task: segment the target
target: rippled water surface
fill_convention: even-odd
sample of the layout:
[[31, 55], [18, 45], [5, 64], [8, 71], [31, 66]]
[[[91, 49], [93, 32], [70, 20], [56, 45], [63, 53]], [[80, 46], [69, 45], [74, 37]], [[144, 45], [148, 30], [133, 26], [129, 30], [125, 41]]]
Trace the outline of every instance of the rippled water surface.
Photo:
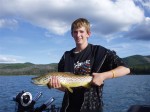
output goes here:
[[[119, 78], [111, 79], [105, 81], [104, 91], [103, 89], [104, 112], [127, 112], [128, 108], [132, 105], [137, 105], [135, 104], [142, 105], [150, 105], [150, 75], [137, 75], [132, 76], [130, 75]], [[40, 98], [35, 106], [40, 105], [46, 101], [51, 97], [54, 97], [56, 100], [54, 102], [55, 105], [60, 107], [61, 106], [61, 102], [63, 97], [63, 93], [57, 90], [53, 89], [51, 89], [51, 90], [46, 87], [41, 87], [34, 85], [29, 81], [31, 81], [31, 77], [35, 77], [33, 76], [0, 76], [0, 112], [15, 112], [15, 103], [12, 101], [13, 97], [23, 90], [28, 91], [32, 93], [33, 97], [38, 93], [36, 92], [42, 92], [43, 94], [41, 98]]]

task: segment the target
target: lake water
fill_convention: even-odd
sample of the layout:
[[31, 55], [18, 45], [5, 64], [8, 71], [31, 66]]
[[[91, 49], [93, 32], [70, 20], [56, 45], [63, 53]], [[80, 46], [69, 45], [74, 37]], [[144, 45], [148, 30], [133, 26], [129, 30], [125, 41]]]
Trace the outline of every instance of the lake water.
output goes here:
[[[127, 112], [128, 108], [132, 105], [137, 105], [135, 104], [142, 105], [150, 105], [150, 75], [129, 75], [127, 76], [126, 76], [118, 78], [106, 80], [103, 92], [104, 110], [104, 112]], [[43, 93], [42, 97], [38, 100], [36, 105], [40, 105], [46, 101], [51, 97], [54, 97], [56, 100], [52, 103], [54, 104], [58, 107], [60, 107], [63, 96], [63, 92], [53, 89], [49, 89], [46, 87], [42, 87], [34, 85], [31, 82], [30, 84], [31, 78], [35, 76], [0, 76], [0, 112], [14, 112], [15, 110], [15, 102], [11, 101], [13, 98], [15, 96], [20, 92], [23, 90], [30, 92], [31, 92], [33, 97], [38, 93], [36, 92], [41, 92]]]

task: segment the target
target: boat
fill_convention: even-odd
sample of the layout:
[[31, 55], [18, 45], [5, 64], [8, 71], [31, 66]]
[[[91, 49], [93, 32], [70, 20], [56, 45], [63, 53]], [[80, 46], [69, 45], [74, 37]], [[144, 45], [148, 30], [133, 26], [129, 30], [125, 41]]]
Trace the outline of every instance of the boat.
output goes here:
[[150, 105], [134, 105], [130, 106], [130, 107], [127, 112], [150, 112]]

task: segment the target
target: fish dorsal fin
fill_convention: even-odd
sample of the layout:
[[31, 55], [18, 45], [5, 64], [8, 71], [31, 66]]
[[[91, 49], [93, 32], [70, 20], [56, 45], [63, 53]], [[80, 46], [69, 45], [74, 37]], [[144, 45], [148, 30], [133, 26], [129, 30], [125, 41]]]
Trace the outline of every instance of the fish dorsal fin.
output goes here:
[[74, 76], [72, 77], [76, 76], [78, 76], [73, 73], [69, 72], [65, 72], [64, 76], [68, 76], [66, 77], [70, 76]]
[[69, 72], [65, 72], [65, 74], [71, 75], [75, 75], [73, 73]]
[[90, 74], [85, 74], [86, 76], [90, 76]]

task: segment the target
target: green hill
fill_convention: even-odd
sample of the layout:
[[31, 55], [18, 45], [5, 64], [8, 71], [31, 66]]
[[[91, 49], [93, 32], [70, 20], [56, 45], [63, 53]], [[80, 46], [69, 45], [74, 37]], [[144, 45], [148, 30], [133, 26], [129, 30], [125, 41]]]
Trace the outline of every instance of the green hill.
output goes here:
[[148, 56], [136, 55], [132, 55], [134, 56], [130, 56], [122, 59], [127, 63], [128, 67], [129, 66], [131, 70], [131, 74], [150, 74], [150, 55]]
[[128, 63], [128, 65], [133, 66], [137, 65], [150, 64], [150, 56], [134, 55], [132, 56], [128, 56], [130, 57], [123, 58], [126, 63]]
[[[0, 75], [39, 75], [54, 71], [57, 71], [57, 63], [45, 64], [35, 64], [28, 62], [26, 63], [14, 63], [9, 64], [1, 63], [0, 66]], [[150, 56], [134, 55], [132, 56], [130, 56], [122, 59], [127, 63], [127, 64], [131, 70], [131, 74], [149, 74], [150, 76]]]
[[57, 71], [57, 63], [47, 64], [40, 64], [24, 63], [15, 63], [13, 64], [0, 64], [0, 75], [38, 75], [43, 74], [54, 71]]

